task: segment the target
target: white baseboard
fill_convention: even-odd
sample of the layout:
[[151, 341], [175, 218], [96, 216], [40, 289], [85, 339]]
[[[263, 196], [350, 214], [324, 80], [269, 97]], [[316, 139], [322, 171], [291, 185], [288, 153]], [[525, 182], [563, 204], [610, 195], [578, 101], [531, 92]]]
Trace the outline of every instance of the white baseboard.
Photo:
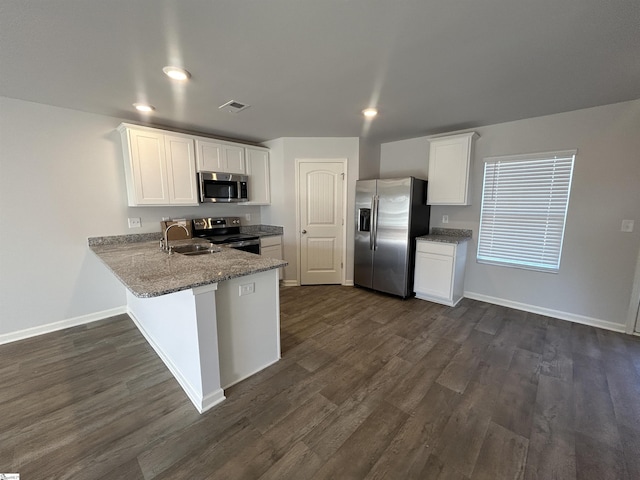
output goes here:
[[201, 414], [207, 411], [213, 407], [224, 401], [226, 398], [222, 389], [219, 389], [209, 394], [202, 399], [201, 406], [198, 410]]
[[522, 303], [476, 293], [464, 291], [464, 297], [471, 299], [485, 302], [507, 307], [519, 310], [582, 324], [622, 333], [625, 333], [625, 325], [612, 322], [605, 320], [580, 315]]
[[227, 385], [223, 385], [222, 388], [225, 389], [229, 388], [234, 385], [241, 382], [246, 379], [271, 366], [277, 363], [281, 359], [280, 355], [275, 361], [269, 362], [264, 365], [257, 368], [253, 371], [239, 378], [233, 380], [229, 383]]
[[197, 392], [161, 348], [146, 331], [141, 323], [136, 317], [134, 313], [128, 310], [128, 313], [139, 330], [156, 353], [178, 382], [199, 413], [202, 413], [225, 400], [224, 392], [222, 388], [214, 391], [204, 396]]
[[90, 323], [108, 318], [114, 316], [127, 313], [126, 305], [114, 308], [76, 317], [75, 317], [52, 323], [5, 334], [0, 335], [0, 345], [17, 341], [49, 333], [80, 325]]
[[[285, 280], [281, 281], [282, 286], [288, 287], [295, 286], [300, 286], [300, 283], [296, 280]], [[346, 286], [354, 286], [354, 284], [353, 280], [347, 280], [341, 285]]]

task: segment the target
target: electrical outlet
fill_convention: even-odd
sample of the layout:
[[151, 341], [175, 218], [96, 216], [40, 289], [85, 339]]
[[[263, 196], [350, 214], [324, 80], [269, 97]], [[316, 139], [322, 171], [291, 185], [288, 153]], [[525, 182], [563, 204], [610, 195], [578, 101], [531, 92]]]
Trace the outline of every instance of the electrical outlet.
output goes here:
[[244, 216], [246, 221], [250, 221], [251, 219], [251, 215], [250, 213], [246, 213]]
[[442, 222], [443, 224], [447, 224], [449, 223], [449, 219], [448, 215], [443, 215], [442, 218]]
[[634, 228], [634, 220], [622, 220], [621, 231], [624, 232], [633, 232]]
[[255, 283], [250, 283], [248, 284], [240, 285], [239, 290], [239, 296], [250, 295], [248, 294], [253, 294], [255, 290]]
[[131, 228], [140, 228], [141, 226], [141, 218], [139, 217], [135, 218], [128, 218], [128, 227]]

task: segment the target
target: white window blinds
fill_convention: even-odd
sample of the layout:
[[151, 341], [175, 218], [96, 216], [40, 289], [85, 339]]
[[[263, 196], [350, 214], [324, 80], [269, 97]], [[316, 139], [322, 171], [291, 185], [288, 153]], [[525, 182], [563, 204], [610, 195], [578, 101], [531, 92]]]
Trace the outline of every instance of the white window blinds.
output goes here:
[[573, 169], [576, 150], [536, 154], [486, 158], [477, 257], [478, 262], [510, 266], [558, 273]]

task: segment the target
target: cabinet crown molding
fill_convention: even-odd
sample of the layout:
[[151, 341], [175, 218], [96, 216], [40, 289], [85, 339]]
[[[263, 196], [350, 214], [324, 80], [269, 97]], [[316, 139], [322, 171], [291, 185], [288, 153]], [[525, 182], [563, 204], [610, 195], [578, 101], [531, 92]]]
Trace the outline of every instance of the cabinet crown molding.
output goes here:
[[269, 150], [269, 148], [261, 144], [245, 140], [226, 137], [217, 137], [207, 133], [185, 130], [177, 128], [173, 129], [165, 127], [159, 126], [142, 125], [126, 122], [122, 122], [116, 129], [121, 133], [129, 129], [145, 130], [147, 131], [178, 136], [184, 136], [192, 138], [195, 140], [199, 139], [203, 140], [214, 141], [218, 143], [232, 145], [237, 145], [248, 148], [255, 148]]
[[440, 140], [453, 139], [464, 138], [475, 139], [481, 137], [478, 133], [474, 131], [471, 132], [455, 133], [440, 134], [426, 137], [427, 141], [432, 142], [430, 141]]

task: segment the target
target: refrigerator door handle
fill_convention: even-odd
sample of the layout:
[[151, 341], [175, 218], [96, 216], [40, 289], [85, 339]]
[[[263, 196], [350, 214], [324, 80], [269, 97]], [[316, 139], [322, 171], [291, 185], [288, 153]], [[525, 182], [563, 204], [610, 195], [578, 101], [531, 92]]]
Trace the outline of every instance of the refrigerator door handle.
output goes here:
[[373, 196], [372, 219], [371, 246], [371, 250], [377, 250], [377, 237], [378, 217], [378, 213], [379, 197], [377, 194]]
[[374, 243], [375, 221], [375, 196], [374, 194], [371, 198], [371, 214], [369, 230], [369, 246], [370, 250], [374, 250]]

